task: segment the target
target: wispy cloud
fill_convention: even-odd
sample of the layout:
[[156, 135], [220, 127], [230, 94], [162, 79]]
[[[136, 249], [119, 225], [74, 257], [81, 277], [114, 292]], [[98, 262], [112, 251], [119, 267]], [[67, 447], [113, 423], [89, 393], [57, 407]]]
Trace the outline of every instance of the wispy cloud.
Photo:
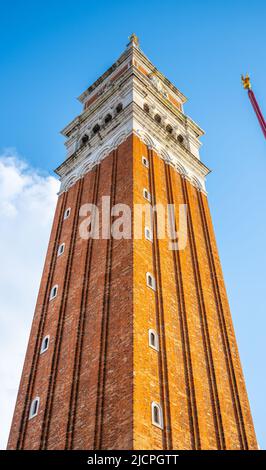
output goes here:
[[1, 418], [0, 441], [0, 448], [5, 448], [11, 421], [31, 323], [36, 299], [56, 201], [59, 184], [58, 180], [52, 176], [44, 174], [32, 167], [19, 156], [15, 150], [9, 149], [0, 156], [0, 216], [1, 220], [0, 247], [0, 358], [0, 414]]

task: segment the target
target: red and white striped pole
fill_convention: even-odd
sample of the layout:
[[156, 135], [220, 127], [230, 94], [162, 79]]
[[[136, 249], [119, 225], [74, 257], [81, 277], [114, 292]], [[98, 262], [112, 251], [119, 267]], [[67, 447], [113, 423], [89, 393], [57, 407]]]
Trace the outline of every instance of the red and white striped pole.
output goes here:
[[248, 90], [248, 94], [249, 98], [257, 117], [262, 130], [265, 138], [266, 138], [266, 123], [263, 116], [255, 96], [254, 93], [251, 88], [250, 79], [248, 75], [247, 74], [245, 78], [242, 74], [241, 80], [242, 79], [243, 88]]

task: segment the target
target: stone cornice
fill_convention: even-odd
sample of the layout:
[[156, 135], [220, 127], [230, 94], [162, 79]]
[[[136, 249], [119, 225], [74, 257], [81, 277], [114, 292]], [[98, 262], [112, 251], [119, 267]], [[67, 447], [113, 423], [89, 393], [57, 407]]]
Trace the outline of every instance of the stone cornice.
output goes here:
[[177, 107], [170, 103], [168, 99], [163, 97], [154, 87], [150, 82], [150, 80], [136, 69], [134, 69], [133, 73], [143, 85], [142, 93], [145, 95], [149, 92], [152, 95], [160, 102], [161, 102], [163, 106], [167, 107], [179, 121], [183, 123], [187, 123], [195, 133], [196, 135], [200, 136], [204, 135], [204, 131], [189, 117], [177, 108]]
[[129, 125], [124, 125], [117, 136], [112, 138], [101, 148], [94, 152], [88, 154], [80, 164], [65, 175], [61, 180], [61, 186], [59, 194], [66, 191], [88, 172], [90, 171], [112, 152], [116, 148], [131, 135], [134, 134], [146, 145], [150, 148], [154, 150], [156, 154], [175, 169], [179, 173], [201, 191], [207, 195], [204, 182], [196, 176], [192, 172], [187, 170], [181, 163], [155, 144], [154, 146], [152, 140], [147, 133], [143, 133], [139, 131], [132, 130]]
[[109, 100], [115, 92], [119, 90], [128, 80], [133, 73], [132, 66], [113, 84], [112, 88], [111, 88], [102, 95], [99, 98], [91, 107], [86, 110], [82, 111], [82, 113], [71, 121], [61, 132], [62, 135], [68, 137], [71, 132], [77, 125], [81, 125], [83, 122], [88, 120], [90, 116], [94, 115], [97, 109], [101, 108], [103, 104]]
[[90, 155], [95, 152], [108, 142], [109, 138], [119, 134], [120, 129], [123, 124], [127, 122], [132, 121], [132, 105], [127, 106], [120, 114], [113, 119], [109, 126], [108, 126], [99, 133], [94, 136], [89, 142], [81, 148], [77, 150], [66, 159], [60, 166], [55, 169], [56, 174], [61, 177], [65, 176], [69, 171], [73, 169], [82, 161], [86, 158], [85, 155], [89, 156]]
[[110, 89], [99, 98], [94, 105], [84, 111], [67, 125], [61, 132], [64, 136], [69, 137], [73, 130], [81, 126], [85, 121], [89, 120], [90, 116], [94, 116], [98, 109], [100, 110], [103, 105], [119, 90], [126, 85], [126, 83], [130, 78], [132, 76], [136, 77], [143, 86], [142, 90], [139, 88], [144, 95], [148, 92], [173, 114], [174, 117], [191, 128], [195, 135], [199, 136], [204, 134], [204, 132], [194, 121], [173, 105], [158, 92], [147, 77], [140, 72], [134, 67], [130, 67], [113, 85], [111, 89]]
[[[181, 155], [183, 161], [187, 160], [191, 166], [193, 166], [195, 170], [205, 176], [209, 173], [209, 169], [185, 147], [176, 141], [172, 136], [168, 134], [164, 127], [156, 123], [151, 116], [146, 114], [135, 102], [133, 105], [128, 107], [118, 116], [114, 118], [111, 125], [104, 129], [97, 135], [93, 137], [87, 145], [82, 148], [77, 150], [64, 161], [55, 171], [59, 176], [63, 176], [65, 173], [65, 169], [76, 163], [81, 155], [89, 149], [93, 150], [97, 145], [101, 145], [112, 131], [114, 128], [117, 133], [117, 127], [122, 120], [128, 120], [136, 118], [144, 130], [146, 130], [155, 137], [160, 139], [160, 143], [171, 150], [172, 153], [175, 153], [177, 147], [180, 157]], [[130, 116], [131, 110], [132, 112], [132, 116]]]
[[78, 97], [78, 100], [83, 103], [86, 97], [90, 95], [90, 97], [99, 85], [103, 84], [103, 82], [113, 74], [113, 72], [117, 70], [121, 64], [127, 60], [132, 53], [130, 48], [127, 48], [121, 55], [113, 65], [103, 74], [90, 86]]
[[[164, 149], [164, 151], [169, 153], [175, 155], [185, 167], [188, 166], [204, 178], [210, 173], [210, 169], [205, 165], [196, 157], [189, 150], [170, 135], [169, 135], [164, 127], [159, 125], [137, 105], [133, 102], [133, 117], [138, 121], [140, 129], [152, 136], [153, 140], [158, 142], [161, 149]], [[136, 129], [135, 123], [133, 127], [135, 131]], [[153, 145], [156, 149], [156, 145], [154, 143], [150, 145]]]
[[115, 71], [117, 73], [124, 63], [129, 59], [131, 59], [131, 64], [134, 68], [134, 59], [140, 62], [148, 69], [149, 73], [155, 74], [161, 81], [164, 85], [166, 87], [170, 90], [180, 99], [182, 103], [186, 103], [187, 99], [180, 90], [173, 85], [170, 80], [165, 77], [163, 73], [159, 71], [143, 52], [141, 49], [131, 44], [127, 48], [121, 55], [115, 63], [102, 75], [89, 87], [78, 97], [78, 101], [79, 99], [83, 104], [87, 97], [92, 97], [100, 85], [102, 86], [107, 79], [110, 80]]
[[[133, 133], [155, 150], [158, 155], [201, 188], [205, 192], [205, 177], [210, 171], [199, 159], [199, 148], [201, 144], [198, 137], [204, 133], [197, 124], [183, 113], [181, 103], [185, 101], [185, 97], [158, 71], [144, 54], [134, 45], [130, 44], [115, 64], [92, 85], [85, 93], [93, 95], [97, 92], [97, 97], [84, 111], [61, 131], [67, 138], [66, 144], [68, 155], [66, 159], [55, 171], [61, 178], [61, 191], [65, 189], [99, 162], [127, 136]], [[93, 128], [97, 124], [100, 130], [94, 135]], [[158, 113], [162, 123], [157, 122], [154, 118]], [[116, 112], [118, 103], [122, 105], [122, 111]], [[145, 112], [143, 108], [147, 103], [149, 107], [149, 112]], [[110, 114], [112, 118], [105, 122], [105, 117]], [[173, 94], [178, 98], [175, 105]], [[83, 144], [85, 134], [88, 142]], [[82, 101], [88, 95], [82, 95]]]
[[170, 81], [170, 80], [165, 77], [153, 64], [147, 57], [140, 49], [135, 48], [134, 51], [134, 55], [136, 59], [142, 61], [147, 67], [152, 72], [156, 74], [156, 75], [164, 84], [167, 87], [175, 94], [181, 99], [182, 103], [186, 103], [187, 99], [184, 94], [180, 92], [180, 90], [173, 85]]
[[125, 83], [129, 80], [132, 75], [137, 78], [143, 86], [143, 94], [148, 92], [155, 98], [174, 115], [176, 119], [188, 126], [196, 136], [200, 136], [204, 134], [204, 131], [189, 117], [182, 112], [167, 99], [162, 96], [151, 83], [148, 77], [143, 74], [135, 67], [131, 66], [128, 70], [124, 72], [120, 78], [113, 84], [111, 88], [98, 98], [95, 103], [69, 123], [61, 132], [64, 136], [69, 137], [75, 128], [78, 128], [94, 114], [97, 113], [97, 109], [100, 109], [119, 89], [123, 87]]
[[186, 148], [167, 133], [163, 126], [160, 126], [135, 103], [132, 102], [118, 115], [113, 119], [112, 123], [91, 139], [89, 143], [76, 151], [55, 170], [61, 179], [61, 188], [60, 192], [67, 190], [72, 184], [89, 171], [104, 158], [126, 138], [133, 133], [139, 137], [145, 144], [154, 149], [156, 153], [175, 169], [199, 188], [205, 192], [205, 177], [210, 171], [205, 165]]

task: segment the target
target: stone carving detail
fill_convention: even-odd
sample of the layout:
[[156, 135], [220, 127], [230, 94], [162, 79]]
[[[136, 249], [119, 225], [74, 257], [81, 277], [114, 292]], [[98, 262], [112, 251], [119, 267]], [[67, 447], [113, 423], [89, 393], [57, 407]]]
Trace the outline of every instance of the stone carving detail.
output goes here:
[[153, 85], [157, 90], [160, 93], [166, 98], [168, 97], [168, 95], [167, 91], [163, 85], [161, 81], [156, 75], [157, 74], [153, 73], [149, 75], [150, 80]]
[[[91, 153], [87, 158], [85, 157], [82, 163], [69, 174], [62, 178], [59, 194], [69, 189], [79, 179], [94, 168], [94, 166], [98, 164], [133, 133], [131, 128], [126, 129], [121, 130], [119, 134], [114, 136], [103, 148], [98, 149]], [[157, 153], [159, 157], [166, 161], [166, 163], [171, 165], [176, 171], [186, 178], [196, 187], [201, 191], [205, 192], [204, 182], [201, 182], [193, 173], [187, 169], [179, 162], [177, 157], [168, 153], [163, 147], [157, 143], [155, 143], [151, 136], [146, 132], [145, 132], [140, 129], [133, 132], [142, 142]]]
[[99, 95], [97, 96], [100, 96], [104, 93], [109, 89], [112, 87], [112, 83], [109, 81], [103, 85], [99, 90], [97, 94]]

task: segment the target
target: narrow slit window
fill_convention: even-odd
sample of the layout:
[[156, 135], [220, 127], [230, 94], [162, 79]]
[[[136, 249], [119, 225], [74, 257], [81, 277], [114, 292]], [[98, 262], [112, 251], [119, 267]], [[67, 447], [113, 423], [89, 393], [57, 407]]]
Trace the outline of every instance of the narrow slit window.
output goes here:
[[143, 156], [142, 159], [142, 164], [147, 168], [149, 168], [149, 163], [147, 158]]
[[157, 351], [159, 351], [159, 344], [158, 335], [156, 331], [152, 329], [149, 329], [149, 346]]
[[145, 188], [143, 190], [143, 197], [150, 202], [151, 202], [151, 195], [149, 191]]
[[146, 282], [148, 287], [154, 290], [156, 290], [156, 283], [155, 279], [152, 275], [152, 274], [148, 272], [147, 274], [146, 272]]
[[31, 419], [36, 416], [37, 416], [39, 408], [40, 399], [39, 397], [35, 397], [32, 401], [30, 408], [29, 417], [29, 419]]
[[50, 336], [48, 335], [44, 337], [42, 341], [40, 353], [41, 354], [48, 350], [50, 338]]
[[54, 299], [57, 295], [58, 291], [58, 285], [56, 285], [52, 287], [50, 294], [50, 300]]
[[153, 425], [158, 427], [161, 429], [163, 429], [163, 418], [161, 405], [155, 402], [152, 402], [152, 407], [151, 405], [152, 411], [152, 423]]
[[65, 243], [63, 243], [59, 245], [58, 250], [57, 256], [59, 256], [63, 254], [65, 247]]
[[67, 208], [64, 214], [64, 219], [65, 219], [69, 218], [71, 210], [71, 208]]

